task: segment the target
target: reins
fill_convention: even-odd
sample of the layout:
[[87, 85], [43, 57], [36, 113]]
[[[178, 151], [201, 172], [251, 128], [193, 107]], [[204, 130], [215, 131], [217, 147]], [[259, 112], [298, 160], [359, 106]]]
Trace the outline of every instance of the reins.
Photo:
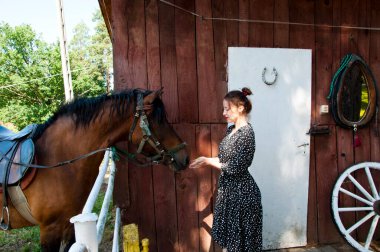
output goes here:
[[100, 152], [106, 151], [107, 150], [111, 148], [102, 148], [83, 155], [77, 157], [73, 159], [57, 163], [57, 164], [49, 166], [42, 165], [28, 164], [16, 162], [11, 161], [11, 160], [2, 153], [0, 153], [1, 158], [3, 158], [8, 161], [9, 161], [14, 164], [26, 167], [39, 168], [53, 168], [62, 166], [73, 163], [76, 161], [86, 158]]

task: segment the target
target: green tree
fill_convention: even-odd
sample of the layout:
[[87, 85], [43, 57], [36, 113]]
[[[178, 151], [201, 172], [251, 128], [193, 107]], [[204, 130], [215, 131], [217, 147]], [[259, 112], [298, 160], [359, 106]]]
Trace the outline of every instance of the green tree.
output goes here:
[[61, 71], [60, 56], [58, 44], [54, 44], [50, 45], [42, 41], [36, 34], [29, 25], [24, 25], [13, 27], [1, 22], [0, 27], [0, 121], [7, 122], [11, 122], [20, 128], [32, 123], [39, 123], [45, 121], [64, 99], [63, 81], [60, 75]]
[[[52, 44], [48, 44], [40, 39], [29, 25], [24, 25], [13, 27], [5, 23], [0, 23], [0, 122], [15, 124], [19, 129], [31, 123], [40, 123], [46, 121], [59, 106], [65, 102], [60, 54], [58, 42]], [[90, 34], [89, 28], [83, 23], [79, 23], [75, 28], [73, 38], [69, 46], [69, 54], [74, 96], [77, 97], [98, 95], [109, 90], [112, 73], [112, 46], [101, 14], [98, 10], [94, 15], [93, 20], [96, 26], [94, 35]]]
[[69, 47], [70, 63], [72, 70], [73, 87], [75, 96], [83, 96], [96, 95], [105, 91], [109, 91], [109, 87], [111, 78], [112, 52], [112, 45], [101, 13], [98, 9], [93, 15], [93, 22], [95, 22], [95, 33], [91, 36], [87, 25], [83, 23], [79, 23], [74, 29], [74, 35]]
[[101, 13], [99, 9], [98, 11], [94, 13], [93, 20], [96, 24], [95, 29], [95, 34], [91, 38], [92, 42], [91, 51], [92, 57], [97, 68], [99, 74], [96, 80], [105, 82], [106, 87], [108, 92], [110, 89], [112, 74], [112, 44], [109, 36], [108, 31]]

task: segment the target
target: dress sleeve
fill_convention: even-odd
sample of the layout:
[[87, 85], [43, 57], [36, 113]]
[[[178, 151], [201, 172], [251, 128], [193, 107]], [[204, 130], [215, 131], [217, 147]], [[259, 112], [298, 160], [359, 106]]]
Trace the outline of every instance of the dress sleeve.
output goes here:
[[254, 132], [251, 130], [244, 132], [239, 132], [241, 133], [235, 142], [234, 147], [231, 151], [232, 152], [227, 162], [221, 163], [221, 167], [222, 171], [228, 174], [238, 174], [244, 172], [248, 169], [252, 162], [255, 150], [255, 137]]

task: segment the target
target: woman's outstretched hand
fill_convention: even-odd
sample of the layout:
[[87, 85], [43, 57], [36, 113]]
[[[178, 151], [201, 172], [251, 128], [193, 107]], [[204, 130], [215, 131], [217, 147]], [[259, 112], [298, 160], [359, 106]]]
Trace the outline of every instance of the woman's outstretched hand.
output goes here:
[[189, 167], [189, 168], [194, 169], [201, 168], [199, 167], [205, 166], [209, 164], [208, 161], [208, 159], [209, 158], [201, 156], [203, 157], [199, 157], [192, 161]]

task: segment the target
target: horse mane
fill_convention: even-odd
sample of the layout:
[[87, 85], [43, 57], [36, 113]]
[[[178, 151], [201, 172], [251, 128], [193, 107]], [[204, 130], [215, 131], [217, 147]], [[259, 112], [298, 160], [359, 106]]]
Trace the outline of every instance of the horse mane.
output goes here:
[[[128, 117], [128, 106], [132, 101], [134, 105], [138, 93], [142, 93], [144, 97], [152, 92], [151, 90], [137, 89], [129, 89], [120, 92], [102, 95], [94, 97], [84, 97], [75, 99], [72, 101], [61, 106], [45, 123], [38, 125], [34, 139], [37, 140], [49, 126], [53, 124], [59, 117], [68, 116], [73, 120], [76, 128], [81, 127], [87, 127], [96, 119], [103, 116], [105, 102], [111, 101], [111, 107], [110, 116], [116, 115], [122, 117]], [[153, 111], [150, 118], [160, 125], [166, 118], [166, 113], [164, 105], [161, 99], [158, 98], [153, 101]]]

